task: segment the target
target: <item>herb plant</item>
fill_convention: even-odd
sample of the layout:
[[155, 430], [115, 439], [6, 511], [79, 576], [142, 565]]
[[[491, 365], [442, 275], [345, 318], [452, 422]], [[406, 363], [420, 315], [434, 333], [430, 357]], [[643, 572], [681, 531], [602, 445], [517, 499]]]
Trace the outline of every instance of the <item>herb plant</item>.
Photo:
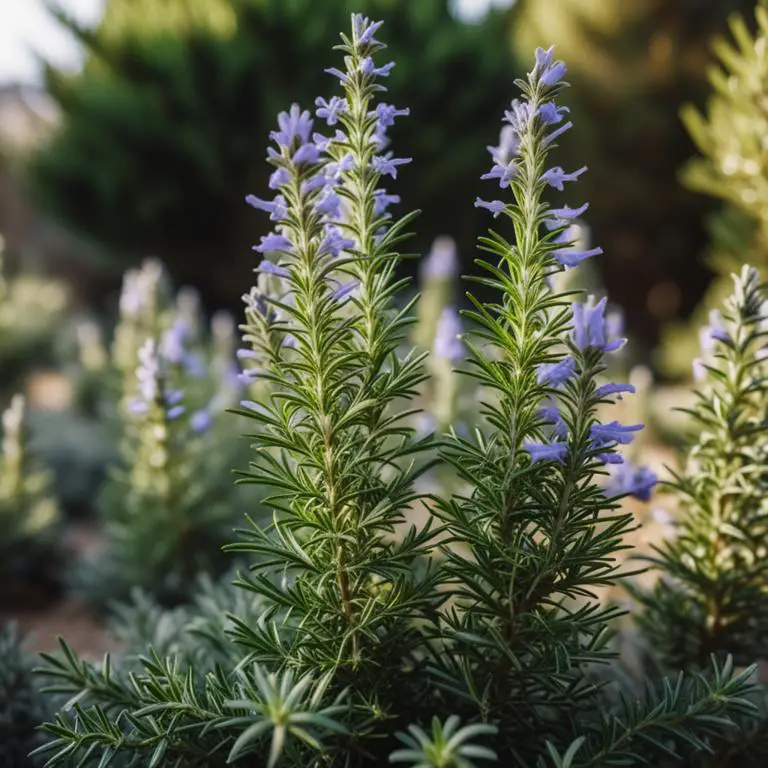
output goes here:
[[113, 426], [121, 448], [121, 460], [106, 482], [98, 499], [105, 540], [102, 550], [86, 560], [75, 579], [91, 600], [101, 605], [127, 598], [134, 587], [144, 588], [168, 605], [188, 598], [198, 572], [219, 574], [229, 566], [222, 549], [242, 516], [244, 495], [233, 486], [232, 469], [242, 453], [231, 429], [232, 417], [224, 417], [226, 409], [236, 404], [243, 388], [237, 373], [235, 354], [236, 338], [234, 321], [223, 315], [214, 316], [209, 339], [196, 295], [186, 290], [173, 297], [160, 265], [151, 261], [126, 274], [121, 301], [121, 318], [114, 334], [112, 365], [98, 375], [104, 385], [117, 384], [99, 407]]
[[[246, 296], [243, 361], [258, 393], [239, 410], [253, 422], [253, 464], [241, 480], [264, 487], [272, 521], [243, 527], [231, 548], [249, 558], [249, 569], [234, 582], [246, 603], [232, 603], [227, 630], [191, 632], [187, 647], [154, 639], [156, 647], [122, 665], [83, 663], [67, 647], [46, 659], [53, 690], [75, 698], [48, 726], [50, 766], [76, 757], [105, 766], [116, 754], [149, 766], [419, 766], [465, 768], [488, 763], [565, 767], [695, 764], [744, 712], [751, 712], [749, 670], [737, 674], [730, 659], [710, 661], [708, 670], [651, 685], [641, 696], [623, 696], [609, 633], [620, 612], [597, 596], [622, 575], [617, 559], [635, 522], [619, 501], [626, 495], [648, 498], [656, 479], [649, 472], [625, 467], [620, 451], [642, 427], [597, 417], [631, 386], [606, 379], [606, 360], [624, 342], [608, 333], [604, 299], [578, 297], [552, 289], [552, 276], [600, 253], [600, 248], [581, 249], [568, 240], [568, 223], [588, 208], [551, 207], [544, 197], [584, 173], [550, 166], [550, 151], [571, 126], [559, 99], [566, 67], [543, 49], [504, 118], [508, 126], [486, 178], [497, 183], [507, 200], [475, 201], [510, 228], [511, 240], [493, 231], [481, 242], [489, 260], [478, 260], [480, 282], [496, 296], [488, 303], [471, 296], [464, 371], [476, 384], [482, 412], [471, 434], [417, 435], [411, 422], [416, 394], [425, 379], [424, 351], [404, 351], [413, 303], [397, 300], [406, 282], [395, 278], [400, 246], [414, 215], [392, 218], [382, 178], [397, 175], [409, 161], [388, 152], [387, 128], [406, 111], [377, 100], [394, 63], [380, 63], [379, 24], [354, 14], [351, 34], [342, 36], [343, 69], [329, 69], [343, 92], [315, 102], [332, 135], [316, 132], [311, 115], [296, 105], [280, 115], [269, 153], [273, 199], [248, 198], [276, 224], [255, 249], [263, 254], [257, 284]], [[462, 482], [456, 494], [423, 495], [419, 483], [436, 460], [422, 460], [437, 445]], [[153, 413], [177, 408], [158, 386]], [[145, 370], [156, 360], [154, 348], [145, 347]]]

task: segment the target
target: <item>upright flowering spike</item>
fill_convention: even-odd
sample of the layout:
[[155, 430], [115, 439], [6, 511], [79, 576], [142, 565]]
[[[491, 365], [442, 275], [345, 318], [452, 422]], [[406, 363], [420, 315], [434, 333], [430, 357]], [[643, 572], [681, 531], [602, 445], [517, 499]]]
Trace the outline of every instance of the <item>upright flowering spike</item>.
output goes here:
[[[564, 84], [565, 66], [553, 58], [553, 51], [538, 50], [534, 68], [520, 85], [524, 98], [511, 101], [499, 147], [490, 148], [493, 166], [483, 175], [511, 199], [475, 202], [495, 216], [507, 211], [516, 238], [512, 243], [496, 232], [481, 241], [485, 251], [497, 256], [497, 263], [482, 262], [484, 287], [499, 293], [491, 305], [470, 296], [478, 311], [470, 314], [479, 331], [466, 333], [470, 373], [481, 388], [476, 442], [453, 436], [446, 453], [469, 489], [440, 509], [454, 548], [446, 549], [447, 567], [461, 597], [462, 613], [451, 642], [473, 656], [472, 683], [490, 710], [507, 708], [511, 696], [526, 700], [534, 675], [525, 665], [509, 661], [528, 652], [531, 627], [558, 613], [549, 609], [579, 594], [584, 600], [584, 621], [569, 611], [570, 639], [537, 640], [536, 661], [558, 676], [564, 656], [589, 656], [611, 616], [587, 597], [592, 586], [617, 578], [617, 569], [609, 564], [597, 579], [582, 568], [580, 557], [610, 563], [623, 534], [633, 527], [631, 516], [618, 511], [598, 480], [607, 466], [624, 461], [618, 451], [641, 427], [599, 422], [596, 415], [609, 396], [629, 391], [626, 385], [601, 386], [597, 381], [606, 368], [603, 356], [623, 342], [610, 338], [605, 316], [606, 299], [567, 306], [567, 295], [550, 287], [551, 276], [602, 251], [574, 249], [568, 237], [568, 227], [589, 208], [549, 207], [543, 200], [566, 183], [576, 183], [586, 168], [568, 172], [548, 162], [555, 139], [571, 127], [556, 99]], [[476, 638], [487, 638], [495, 657], [480, 659], [474, 652]], [[480, 578], [474, 563], [493, 563], [493, 578]], [[649, 484], [641, 477], [631, 488], [641, 495]], [[493, 622], [493, 633], [485, 634], [484, 617]], [[611, 527], [611, 535], [604, 538], [601, 518]], [[523, 729], [510, 740], [525, 738]], [[568, 573], [561, 587], [558, 575]]]
[[[257, 424], [257, 446], [250, 480], [271, 490], [269, 503], [275, 509], [275, 533], [254, 526], [242, 548], [266, 546], [272, 554], [257, 559], [248, 587], [261, 594], [270, 615], [251, 638], [282, 633], [294, 639], [276, 652], [281, 657], [296, 641], [302, 645], [302, 661], [290, 664], [302, 673], [336, 669], [342, 675], [375, 677], [381, 670], [382, 650], [416, 641], [410, 613], [398, 607], [406, 600], [417, 606], [433, 600], [428, 593], [402, 581], [400, 563], [422, 557], [432, 534], [419, 532], [417, 541], [397, 541], [391, 536], [418, 495], [412, 488], [417, 469], [407, 467], [400, 458], [426, 450], [429, 440], [415, 441], [401, 411], [424, 379], [421, 354], [400, 355], [405, 328], [411, 323], [405, 312], [392, 309], [392, 297], [397, 291], [398, 244], [407, 221], [393, 223], [385, 209], [398, 200], [378, 187], [382, 174], [395, 175], [406, 161], [384, 153], [387, 126], [408, 111], [375, 102], [392, 65], [375, 61], [382, 44], [374, 36], [381, 25], [355, 15], [350, 36], [343, 36], [344, 69], [329, 69], [345, 92], [316, 101], [318, 117], [339, 128], [331, 138], [313, 132], [311, 120], [296, 107], [282, 116], [268, 160], [281, 174], [271, 177], [286, 208], [275, 233], [265, 236], [257, 251], [280, 250], [279, 262], [261, 262], [257, 284], [246, 297], [245, 348], [238, 353], [248, 391], [240, 402], [241, 413]], [[316, 595], [320, 611], [293, 603], [299, 592]], [[394, 481], [381, 473], [384, 466], [395, 473]], [[249, 393], [264, 385], [260, 400]], [[256, 206], [274, 215], [271, 203]], [[447, 344], [448, 354], [455, 355], [455, 344]], [[287, 571], [278, 563], [292, 561]]]

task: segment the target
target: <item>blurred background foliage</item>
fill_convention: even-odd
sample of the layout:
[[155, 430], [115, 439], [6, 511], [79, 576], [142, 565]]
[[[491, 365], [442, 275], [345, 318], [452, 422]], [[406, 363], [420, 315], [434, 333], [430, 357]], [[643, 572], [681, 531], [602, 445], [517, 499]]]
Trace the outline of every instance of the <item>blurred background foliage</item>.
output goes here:
[[335, 83], [322, 70], [333, 63], [331, 45], [354, 9], [386, 19], [391, 56], [398, 61], [390, 80], [391, 100], [411, 108], [411, 117], [393, 137], [400, 155], [414, 156], [414, 165], [403, 171], [399, 188], [407, 190], [407, 206], [423, 209], [416, 248], [423, 249], [445, 228], [468, 250], [480, 226], [471, 203], [481, 188], [478, 176], [485, 163], [485, 146], [495, 140], [498, 122], [516, 73], [506, 24], [496, 12], [479, 25], [464, 25], [453, 17], [445, 0], [215, 0], [170, 0], [166, 2], [109, 0], [101, 26], [90, 32], [60, 12], [59, 17], [84, 44], [89, 55], [83, 74], [72, 77], [47, 67], [46, 84], [65, 115], [60, 128], [30, 163], [30, 180], [38, 202], [56, 219], [113, 255], [121, 269], [148, 253], [165, 261], [175, 282], [200, 286], [208, 306], [233, 305], [249, 282], [254, 260], [248, 253], [264, 225], [242, 202], [246, 194], [266, 189], [267, 167], [263, 161], [264, 145], [277, 113], [295, 101], [312, 110], [315, 96], [332, 93]]

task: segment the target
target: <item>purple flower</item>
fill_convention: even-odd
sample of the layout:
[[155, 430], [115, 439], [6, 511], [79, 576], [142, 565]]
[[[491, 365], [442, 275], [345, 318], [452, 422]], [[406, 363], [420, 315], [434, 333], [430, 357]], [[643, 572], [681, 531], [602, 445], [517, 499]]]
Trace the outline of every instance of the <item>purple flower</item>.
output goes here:
[[433, 346], [433, 352], [436, 357], [447, 360], [453, 365], [464, 357], [464, 346], [459, 337], [462, 331], [462, 326], [460, 316], [456, 309], [452, 307], [444, 307], [438, 321]]
[[263, 372], [261, 368], [252, 368], [250, 369], [245, 369], [237, 374], [237, 380], [243, 384], [248, 385], [261, 376]]
[[553, 431], [555, 435], [561, 438], [565, 438], [568, 432], [568, 428], [559, 410], [555, 405], [550, 406], [544, 406], [538, 409], [536, 414], [543, 420], [552, 425]]
[[190, 428], [197, 434], [202, 434], [208, 431], [212, 425], [213, 421], [211, 413], [208, 409], [201, 409], [193, 413], [190, 418]]
[[236, 357], [241, 360], [248, 359], [259, 359], [259, 354], [255, 350], [243, 348], [241, 348], [236, 351]]
[[549, 101], [541, 105], [537, 111], [543, 125], [554, 125], [561, 122], [565, 114], [570, 112], [569, 108], [564, 106], [559, 106], [553, 101]]
[[552, 217], [544, 222], [546, 228], [551, 231], [567, 225], [570, 220], [580, 217], [589, 209], [589, 203], [585, 203], [580, 208], [571, 208], [567, 205], [559, 209], [553, 209], [549, 211]]
[[297, 165], [303, 164], [310, 165], [314, 165], [319, 161], [320, 155], [320, 151], [316, 145], [312, 143], [306, 143], [299, 148], [294, 155], [293, 160]]
[[329, 178], [331, 183], [337, 183], [340, 181], [342, 174], [346, 173], [353, 169], [355, 165], [355, 160], [353, 154], [346, 154], [340, 161], [329, 163], [324, 170]]
[[515, 99], [511, 103], [509, 110], [505, 111], [504, 115], [504, 119], [513, 130], [510, 132], [511, 138], [507, 140], [514, 143], [514, 154], [516, 154], [520, 138], [528, 129], [533, 112], [533, 106], [528, 102]]
[[383, 189], [377, 189], [374, 193], [374, 216], [380, 216], [385, 213], [389, 205], [399, 203], [401, 198], [397, 195], [390, 195]]
[[657, 475], [646, 466], [638, 467], [626, 462], [618, 468], [604, 488], [606, 495], [613, 497], [628, 495], [632, 496], [642, 501], [649, 501], [653, 490], [658, 481]]
[[119, 302], [121, 315], [136, 315], [143, 309], [146, 304], [148, 296], [148, 287], [142, 279], [142, 273], [137, 270], [129, 270], [124, 276], [122, 289]]
[[199, 379], [204, 378], [207, 372], [206, 364], [204, 359], [200, 354], [194, 353], [187, 353], [182, 362], [187, 373], [192, 376]]
[[608, 341], [607, 336], [605, 314], [607, 299], [603, 298], [597, 304], [593, 304], [592, 296], [587, 303], [572, 303], [573, 321], [573, 342], [581, 350], [592, 348], [600, 350], [607, 353], [615, 350], [622, 346], [625, 340], [619, 339]]
[[620, 465], [624, 463], [624, 459], [621, 455], [617, 453], [607, 452], [601, 452], [596, 455], [597, 458], [604, 463], [610, 465]]
[[485, 201], [478, 197], [475, 201], [474, 206], [477, 208], [484, 208], [491, 212], [496, 219], [501, 213], [505, 212], [507, 207], [505, 202], [499, 200]]
[[371, 44], [380, 44], [374, 39], [374, 35], [383, 24], [384, 21], [372, 22], [361, 14], [355, 13], [352, 18], [354, 35], [354, 38], [358, 45]]
[[595, 397], [601, 399], [616, 395], [621, 399], [621, 395], [625, 393], [633, 394], [636, 391], [634, 386], [630, 384], [612, 383], [607, 383], [597, 388], [595, 392]]
[[253, 250], [261, 253], [265, 253], [283, 251], [290, 251], [292, 247], [291, 242], [284, 235], [273, 233], [261, 237], [260, 245], [254, 247]]
[[573, 125], [572, 121], [568, 121], [560, 126], [545, 137], [543, 143], [545, 147], [551, 144], [561, 135], [568, 131]]
[[289, 270], [270, 261], [264, 259], [257, 268], [258, 271], [266, 274], [273, 275], [278, 277], [285, 278], [289, 276]]
[[559, 83], [566, 74], [566, 65], [561, 61], [553, 61], [554, 47], [548, 49], [538, 48], [535, 54], [536, 61], [534, 69], [530, 74], [532, 78], [536, 79], [542, 84], [546, 86], [551, 87]]
[[179, 404], [183, 399], [183, 394], [181, 390], [172, 390], [165, 393], [164, 402], [166, 406], [174, 406]]
[[341, 198], [330, 186], [325, 188], [323, 192], [314, 207], [316, 212], [322, 215], [326, 215], [333, 219], [339, 219], [341, 212]]
[[355, 241], [344, 237], [339, 229], [333, 225], [326, 228], [326, 234], [318, 249], [318, 254], [330, 254], [333, 258], [337, 257], [342, 250], [346, 250], [354, 247]]
[[319, 151], [323, 153], [328, 151], [329, 146], [333, 143], [339, 144], [343, 144], [347, 142], [347, 137], [343, 132], [337, 129], [335, 136], [331, 138], [325, 137], [319, 133], [314, 133], [312, 138]]
[[540, 461], [557, 461], [563, 463], [567, 455], [568, 449], [567, 443], [560, 441], [556, 441], [549, 443], [542, 443], [526, 442], [523, 447], [529, 453], [532, 463], [536, 463]]
[[139, 383], [139, 387], [140, 395], [147, 404], [154, 402], [157, 398], [159, 392], [158, 381], [160, 370], [160, 362], [156, 344], [153, 339], [147, 339], [138, 351], [138, 359], [139, 361], [136, 372], [136, 376]]
[[342, 86], [347, 85], [350, 81], [349, 76], [344, 72], [335, 67], [324, 69], [325, 73], [329, 74], [338, 79]]
[[375, 113], [378, 119], [379, 126], [385, 129], [393, 125], [396, 117], [407, 116], [411, 113], [408, 108], [398, 109], [392, 105], [383, 103], [379, 103], [376, 108]]
[[285, 198], [281, 195], [277, 195], [273, 201], [262, 200], [254, 195], [250, 194], [245, 197], [245, 202], [254, 208], [260, 210], [270, 213], [270, 219], [274, 221], [281, 221], [287, 218], [287, 211]]
[[290, 175], [286, 168], [278, 168], [271, 174], [268, 185], [270, 189], [278, 189], [290, 180]]
[[335, 125], [338, 121], [339, 116], [345, 113], [348, 109], [347, 99], [334, 96], [328, 101], [319, 96], [315, 102], [317, 107], [316, 114], [319, 118], [324, 119], [329, 126]]
[[149, 409], [148, 403], [139, 398], [133, 398], [127, 405], [127, 411], [133, 415], [143, 415], [147, 413]]
[[498, 179], [500, 188], [508, 188], [511, 182], [515, 177], [517, 173], [517, 164], [512, 160], [508, 162], [503, 162], [498, 154], [494, 158], [496, 161], [491, 170], [481, 176], [481, 180], [485, 180]]
[[390, 62], [382, 66], [377, 68], [374, 63], [372, 58], [369, 56], [362, 61], [359, 68], [361, 73], [365, 75], [372, 75], [375, 77], [388, 77], [392, 69], [395, 65], [395, 62]]
[[308, 141], [312, 126], [311, 114], [307, 111], [302, 112], [300, 108], [297, 104], [293, 104], [289, 112], [283, 112], [278, 115], [278, 120], [279, 130], [271, 133], [269, 137], [282, 147], [290, 147], [297, 137], [302, 144]]
[[[722, 316], [719, 311], [715, 309], [710, 311], [709, 316], [709, 323], [708, 332], [711, 339], [716, 341], [725, 342], [729, 341], [730, 337], [726, 330]], [[711, 349], [713, 345], [710, 343], [708, 349]]]
[[556, 363], [548, 364], [541, 364], [537, 370], [537, 380], [539, 384], [548, 386], [557, 387], [563, 384], [573, 376], [575, 372], [575, 361], [573, 357], [569, 356]]
[[303, 181], [301, 185], [301, 190], [302, 194], [307, 194], [315, 190], [328, 185], [330, 180], [321, 174], [317, 174]]
[[643, 428], [643, 424], [627, 425], [622, 425], [617, 421], [613, 421], [605, 424], [596, 423], [591, 426], [590, 431], [590, 435], [591, 443], [593, 448], [600, 448], [612, 444], [628, 445], [634, 438], [634, 433], [639, 431]]
[[332, 298], [337, 301], [344, 301], [359, 285], [359, 281], [354, 280], [344, 284], [340, 284], [338, 288], [336, 288], [332, 294]]
[[550, 169], [543, 174], [540, 179], [559, 191], [564, 191], [564, 183], [574, 181], [588, 169], [585, 166], [571, 173], [566, 173], [561, 167], [557, 166]]
[[564, 266], [571, 267], [575, 267], [579, 265], [587, 259], [603, 253], [603, 249], [598, 247], [587, 250], [582, 250], [573, 247], [564, 249], [558, 249], [552, 252], [557, 261]]
[[455, 241], [450, 236], [439, 236], [434, 242], [432, 248], [421, 264], [421, 280], [444, 280], [452, 278], [456, 274], [458, 267], [458, 254]]
[[374, 171], [382, 175], [389, 175], [396, 179], [397, 177], [397, 167], [412, 162], [412, 158], [392, 158], [389, 154], [382, 156], [374, 156], [371, 161], [371, 165]]
[[172, 421], [178, 418], [184, 414], [186, 410], [183, 405], [179, 405], [171, 408], [166, 412], [166, 420]]

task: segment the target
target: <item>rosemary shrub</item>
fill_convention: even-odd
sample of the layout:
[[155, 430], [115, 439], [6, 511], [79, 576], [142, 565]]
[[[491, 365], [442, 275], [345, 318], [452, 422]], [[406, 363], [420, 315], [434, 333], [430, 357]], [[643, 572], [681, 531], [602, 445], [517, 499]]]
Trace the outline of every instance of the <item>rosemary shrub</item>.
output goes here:
[[[397, 301], [406, 281], [396, 278], [400, 246], [415, 216], [392, 217], [387, 208], [396, 201], [380, 184], [410, 162], [389, 152], [386, 130], [405, 111], [378, 100], [393, 64], [380, 62], [379, 24], [354, 14], [351, 33], [342, 36], [343, 69], [330, 69], [342, 92], [315, 103], [331, 134], [316, 132], [311, 114], [295, 106], [280, 115], [270, 151], [272, 200], [249, 196], [249, 204], [268, 213], [276, 229], [261, 239], [258, 283], [247, 295], [242, 358], [259, 399], [244, 399], [238, 412], [252, 420], [253, 461], [241, 481], [264, 487], [271, 523], [245, 525], [230, 548], [249, 558], [249, 570], [238, 576], [227, 622], [200, 623], [185, 641], [149, 637], [154, 647], [115, 666], [108, 657], [97, 666], [80, 660], [63, 641], [61, 654], [45, 656], [52, 691], [74, 697], [47, 726], [49, 765], [106, 765], [119, 758], [147, 766], [419, 766], [465, 768], [487, 763], [556, 768], [695, 764], [752, 706], [750, 670], [736, 674], [731, 659], [709, 661], [708, 669], [649, 686], [642, 696], [625, 696], [606, 680], [619, 665], [607, 641], [619, 610], [601, 602], [597, 592], [622, 576], [617, 558], [636, 523], [619, 502], [627, 494], [647, 498], [656, 480], [649, 471], [626, 466], [620, 453], [642, 426], [601, 420], [598, 413], [633, 387], [606, 378], [606, 359], [623, 344], [607, 330], [604, 299], [578, 297], [552, 288], [554, 275], [600, 253], [600, 248], [581, 249], [568, 240], [569, 222], [588, 208], [551, 208], [545, 196], [584, 173], [550, 166], [550, 151], [571, 126], [560, 98], [566, 66], [543, 49], [504, 118], [507, 124], [487, 178], [498, 183], [506, 200], [476, 201], [509, 228], [511, 239], [493, 231], [483, 241], [480, 281], [496, 294], [491, 303], [471, 298], [465, 372], [477, 384], [482, 412], [471, 434], [417, 435], [411, 423], [427, 351], [402, 351], [410, 328], [412, 302]], [[452, 496], [423, 496], [417, 483], [436, 460], [422, 460], [437, 444], [463, 484]], [[148, 604], [149, 625], [163, 621]], [[155, 396], [156, 409], [178, 407]]]

